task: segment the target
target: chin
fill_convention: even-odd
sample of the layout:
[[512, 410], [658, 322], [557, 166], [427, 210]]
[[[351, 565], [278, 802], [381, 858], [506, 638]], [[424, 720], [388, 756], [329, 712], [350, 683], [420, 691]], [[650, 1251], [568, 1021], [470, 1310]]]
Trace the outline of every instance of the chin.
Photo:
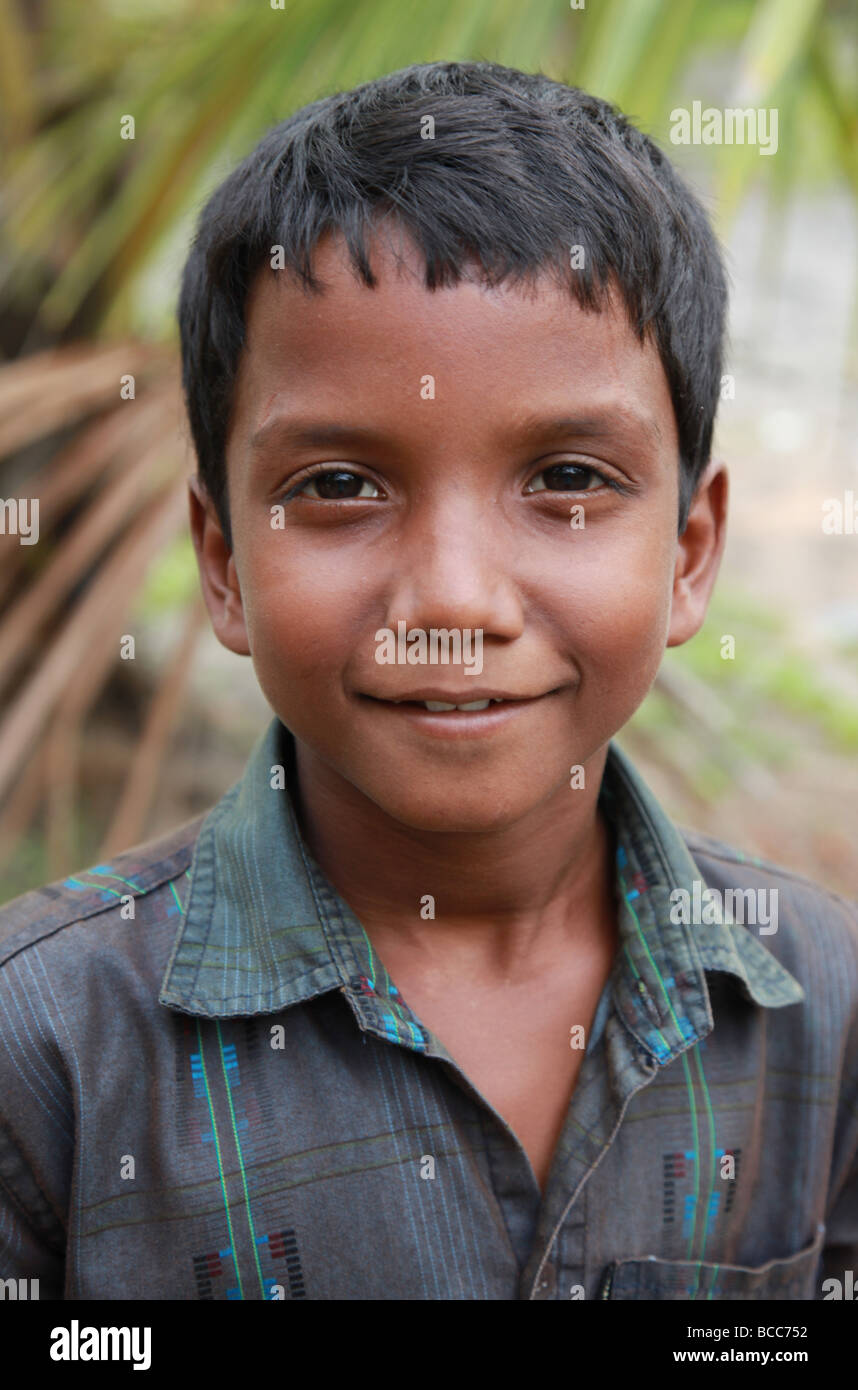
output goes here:
[[505, 797], [498, 793], [463, 796], [460, 787], [454, 791], [417, 797], [373, 796], [376, 803], [388, 816], [413, 830], [434, 833], [474, 834], [495, 833], [511, 827], [530, 811], [539, 801], [538, 797], [531, 803], [521, 801], [519, 788], [516, 796]]

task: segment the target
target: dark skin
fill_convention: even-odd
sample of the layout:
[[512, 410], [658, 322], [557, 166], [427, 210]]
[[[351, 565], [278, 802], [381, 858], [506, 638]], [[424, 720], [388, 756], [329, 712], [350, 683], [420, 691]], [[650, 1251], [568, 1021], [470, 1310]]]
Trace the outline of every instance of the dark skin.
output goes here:
[[[316, 251], [315, 270], [327, 287], [319, 298], [264, 269], [252, 284], [227, 446], [232, 553], [200, 483], [190, 482], [191, 525], [208, 612], [222, 645], [252, 658], [263, 693], [296, 740], [299, 820], [313, 856], [362, 921], [372, 946], [411, 1007], [515, 1132], [543, 1189], [584, 1052], [569, 1045], [572, 1026], [589, 1027], [618, 945], [611, 836], [596, 806], [609, 741], [638, 708], [655, 678], [665, 647], [685, 643], [702, 625], [725, 541], [727, 471], [713, 461], [698, 487], [683, 535], [678, 537], [678, 438], [668, 385], [655, 344], [640, 345], [616, 296], [601, 313], [588, 313], [546, 277], [532, 289], [481, 286], [477, 272], [454, 288], [426, 291], [420, 253], [405, 239], [397, 250], [378, 237], [370, 250], [379, 285], [369, 290], [353, 272], [339, 236], [326, 236]], [[414, 627], [483, 630], [483, 673], [467, 676], [462, 665], [379, 665], [375, 633], [402, 620]], [[486, 713], [430, 713], [408, 697], [468, 701], [503, 695]], [[296, 436], [308, 424], [341, 427], [336, 438]], [[425, 894], [435, 897], [435, 919], [419, 915]], [[574, 505], [584, 506], [584, 528], [569, 526]], [[283, 529], [272, 529], [272, 507], [283, 502]], [[584, 787], [570, 788], [571, 767], [584, 769]], [[435, 399], [425, 399], [425, 376], [434, 377]]]

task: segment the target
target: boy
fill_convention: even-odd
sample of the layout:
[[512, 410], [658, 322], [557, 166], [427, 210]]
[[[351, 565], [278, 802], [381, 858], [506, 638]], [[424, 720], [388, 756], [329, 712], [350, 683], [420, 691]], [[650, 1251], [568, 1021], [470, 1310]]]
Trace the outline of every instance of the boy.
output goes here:
[[482, 62], [418, 65], [307, 108], [271, 132], [208, 202], [185, 270], [180, 305], [184, 381], [199, 473], [191, 484], [191, 523], [205, 597], [218, 640], [248, 656], [275, 714], [239, 782], [211, 812], [165, 837], [7, 905], [2, 915], [2, 1275], [40, 1280], [42, 1298], [204, 1299], [816, 1299], [858, 1270], [858, 927], [854, 909], [821, 889], [672, 825], [612, 739], [646, 697], [666, 646], [686, 642], [701, 626], [724, 544], [727, 476], [709, 453], [720, 380], [726, 288], [718, 250], [702, 208], [653, 144], [601, 101], [557, 83]]

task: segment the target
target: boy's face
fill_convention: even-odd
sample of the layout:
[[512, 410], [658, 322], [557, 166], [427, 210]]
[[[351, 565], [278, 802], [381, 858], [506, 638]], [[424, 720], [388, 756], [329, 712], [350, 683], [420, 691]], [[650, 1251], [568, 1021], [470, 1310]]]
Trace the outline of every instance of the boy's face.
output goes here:
[[[397, 255], [377, 237], [371, 250], [377, 288], [367, 289], [352, 270], [339, 237], [321, 243], [313, 265], [327, 288], [317, 297], [266, 268], [254, 281], [246, 310], [247, 330], [226, 452], [234, 553], [230, 556], [211, 508], [193, 493], [192, 524], [209, 609], [218, 638], [233, 651], [252, 655], [260, 685], [276, 714], [297, 738], [301, 773], [352, 799], [356, 789], [397, 821], [425, 830], [498, 830], [537, 810], [569, 804], [571, 767], [583, 764], [597, 787], [606, 743], [636, 711], [656, 675], [665, 645], [686, 641], [701, 624], [720, 556], [726, 491], [723, 467], [709, 468], [682, 539], [678, 539], [678, 441], [668, 384], [655, 346], [640, 346], [621, 307], [589, 314], [547, 278], [538, 287], [485, 289], [476, 278], [433, 292], [422, 287], [423, 259], [406, 239]], [[482, 636], [482, 672], [471, 676], [463, 664], [379, 664], [377, 632], [456, 629]], [[407, 700], [446, 698], [453, 703], [503, 696], [484, 713], [433, 713]], [[282, 527], [272, 527], [272, 509], [282, 502]]]

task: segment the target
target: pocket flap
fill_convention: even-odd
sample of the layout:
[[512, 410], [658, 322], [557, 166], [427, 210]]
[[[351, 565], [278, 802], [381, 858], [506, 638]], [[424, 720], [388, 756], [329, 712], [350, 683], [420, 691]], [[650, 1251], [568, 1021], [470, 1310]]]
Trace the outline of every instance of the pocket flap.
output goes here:
[[606, 1273], [603, 1297], [612, 1300], [754, 1300], [779, 1299], [807, 1300], [817, 1298], [816, 1279], [826, 1228], [821, 1224], [813, 1241], [793, 1255], [755, 1267], [690, 1261], [668, 1261], [652, 1256], [615, 1262]]

